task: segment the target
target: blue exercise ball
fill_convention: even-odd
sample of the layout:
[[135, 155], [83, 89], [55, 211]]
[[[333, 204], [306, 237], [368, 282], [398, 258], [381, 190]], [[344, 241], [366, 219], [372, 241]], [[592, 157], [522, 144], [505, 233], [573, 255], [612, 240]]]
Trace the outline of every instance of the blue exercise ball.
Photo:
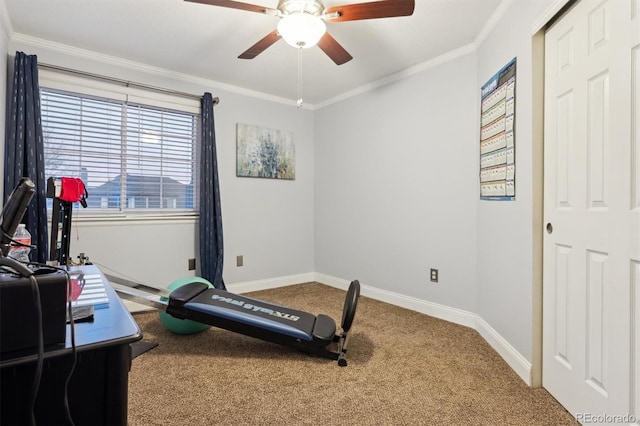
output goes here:
[[[211, 326], [186, 319], [178, 319], [162, 311], [159, 314], [160, 321], [167, 329], [177, 334], [194, 334], [208, 329]], [[184, 277], [172, 282], [166, 289], [170, 291], [174, 290], [184, 285], [194, 282], [199, 282], [207, 284], [209, 288], [213, 288], [213, 285], [206, 279], [199, 277]], [[168, 299], [164, 297], [160, 300], [167, 301]]]

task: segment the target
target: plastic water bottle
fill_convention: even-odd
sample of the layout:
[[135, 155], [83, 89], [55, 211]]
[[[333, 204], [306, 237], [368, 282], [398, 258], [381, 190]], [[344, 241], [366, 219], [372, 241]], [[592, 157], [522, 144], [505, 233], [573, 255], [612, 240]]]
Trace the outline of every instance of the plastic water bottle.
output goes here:
[[[10, 257], [18, 261], [26, 263], [30, 262], [29, 255], [30, 251], [30, 247], [25, 247], [17, 245], [13, 245], [9, 252], [9, 257]], [[31, 245], [31, 235], [27, 229], [26, 230], [25, 224], [19, 224], [13, 237], [14, 241], [27, 245]]]

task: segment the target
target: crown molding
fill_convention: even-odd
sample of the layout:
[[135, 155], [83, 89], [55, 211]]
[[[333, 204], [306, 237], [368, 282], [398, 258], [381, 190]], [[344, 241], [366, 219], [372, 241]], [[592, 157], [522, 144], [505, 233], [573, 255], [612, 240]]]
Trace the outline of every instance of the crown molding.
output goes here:
[[502, 18], [508, 8], [511, 4], [513, 0], [502, 0], [499, 5], [493, 13], [480, 32], [474, 39], [474, 43], [477, 47], [484, 41]]
[[[368, 84], [364, 85], [318, 104], [314, 108], [318, 109], [341, 101], [346, 99], [392, 83], [424, 71], [428, 69], [445, 63], [476, 51], [478, 46], [482, 43], [500, 21], [511, 4], [513, 0], [502, 0], [501, 2], [472, 43], [466, 45], [425, 62], [418, 64], [406, 69]], [[569, 0], [557, 0], [565, 2]]]
[[534, 35], [544, 28], [558, 13], [567, 4], [572, 0], [555, 0], [535, 22], [532, 28], [532, 35]]
[[336, 103], [344, 100], [373, 90], [393, 83], [397, 81], [402, 80], [426, 70], [472, 53], [476, 51], [476, 47], [474, 43], [470, 43], [457, 49], [448, 52], [430, 60], [415, 65], [398, 72], [372, 82], [358, 87], [354, 89], [315, 105], [315, 109], [319, 109]]
[[[272, 102], [279, 103], [291, 106], [296, 104], [293, 100], [264, 93], [212, 80], [153, 66], [146, 64], [121, 58], [46, 40], [19, 33], [13, 33], [10, 39], [11, 42], [18, 43], [33, 47], [52, 51], [70, 56], [94, 61], [127, 69], [146, 73], [170, 79], [177, 80], [209, 88], [215, 88]], [[302, 105], [302, 109], [315, 109], [314, 105]]]
[[[14, 33], [6, 11], [4, 0], [0, 0], [0, 10], [2, 18], [1, 24], [10, 41], [57, 52], [72, 56], [104, 63], [163, 77], [187, 82], [202, 86], [215, 88], [272, 102], [288, 105], [295, 105], [293, 100], [199, 77], [112, 56], [34, 37], [19, 33]], [[503, 0], [491, 16], [473, 42], [429, 60], [415, 65], [390, 75], [366, 84], [317, 104], [303, 104], [301, 108], [313, 111], [339, 102], [410, 77], [426, 70], [475, 52], [501, 19], [513, 0]], [[557, 0], [547, 11], [556, 11], [569, 0]]]
[[[11, 42], [48, 50], [71, 56], [90, 60], [163, 77], [182, 81], [208, 87], [215, 88], [268, 101], [293, 106], [296, 102], [290, 99], [276, 96], [187, 74], [176, 72], [142, 63], [100, 53], [19, 33], [13, 33], [10, 38]], [[471, 43], [424, 62], [413, 66], [383, 78], [361, 86], [318, 104], [303, 104], [301, 108], [313, 111], [318, 109], [412, 76], [428, 69], [466, 55], [476, 51], [476, 43]], [[0, 0], [1, 5], [4, 0]]]

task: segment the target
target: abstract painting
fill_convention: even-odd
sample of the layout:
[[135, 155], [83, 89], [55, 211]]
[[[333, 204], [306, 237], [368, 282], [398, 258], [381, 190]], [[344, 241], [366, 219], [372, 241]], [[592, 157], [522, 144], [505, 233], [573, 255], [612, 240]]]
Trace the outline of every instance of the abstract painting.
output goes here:
[[295, 180], [295, 147], [292, 132], [267, 128], [259, 126], [238, 123], [236, 128], [237, 134], [237, 177], [254, 177]]

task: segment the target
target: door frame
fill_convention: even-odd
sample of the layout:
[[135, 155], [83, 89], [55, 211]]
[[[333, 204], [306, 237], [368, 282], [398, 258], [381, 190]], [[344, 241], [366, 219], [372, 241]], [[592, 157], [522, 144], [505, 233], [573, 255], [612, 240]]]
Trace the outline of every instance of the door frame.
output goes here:
[[532, 211], [532, 257], [532, 338], [531, 387], [542, 387], [543, 355], [543, 254], [544, 224], [544, 127], [545, 43], [545, 32], [553, 24], [564, 16], [580, 0], [556, 0], [536, 22], [532, 29]]

